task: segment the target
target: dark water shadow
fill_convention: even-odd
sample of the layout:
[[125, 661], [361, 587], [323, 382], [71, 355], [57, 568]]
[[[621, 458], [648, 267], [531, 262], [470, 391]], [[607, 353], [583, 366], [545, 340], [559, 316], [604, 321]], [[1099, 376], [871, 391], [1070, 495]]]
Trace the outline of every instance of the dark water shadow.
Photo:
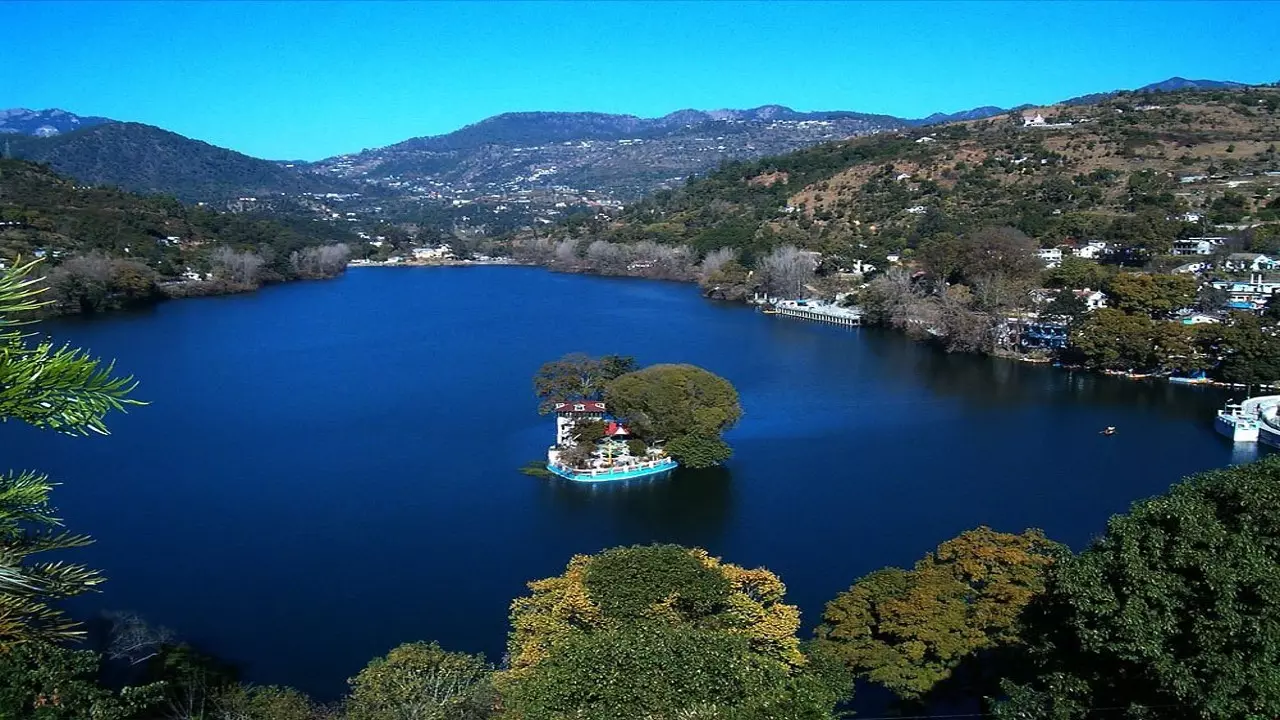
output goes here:
[[733, 500], [731, 470], [722, 467], [699, 470], [680, 468], [665, 476], [635, 480], [600, 483], [579, 483], [558, 478], [544, 481], [540, 501], [564, 523], [578, 527], [606, 523], [613, 527], [615, 540], [620, 543], [647, 542], [671, 542], [702, 546], [718, 544], [732, 521]]

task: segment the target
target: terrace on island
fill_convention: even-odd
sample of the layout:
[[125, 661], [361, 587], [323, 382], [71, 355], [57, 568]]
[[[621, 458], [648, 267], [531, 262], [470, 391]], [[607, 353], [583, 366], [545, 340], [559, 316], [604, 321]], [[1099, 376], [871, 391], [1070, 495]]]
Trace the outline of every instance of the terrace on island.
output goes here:
[[648, 446], [641, 440], [634, 438], [622, 422], [609, 416], [603, 401], [582, 400], [570, 402], [559, 402], [554, 405], [556, 420], [556, 443], [549, 448], [547, 470], [561, 477], [578, 482], [597, 482], [654, 476], [669, 472], [678, 466], [661, 448]]

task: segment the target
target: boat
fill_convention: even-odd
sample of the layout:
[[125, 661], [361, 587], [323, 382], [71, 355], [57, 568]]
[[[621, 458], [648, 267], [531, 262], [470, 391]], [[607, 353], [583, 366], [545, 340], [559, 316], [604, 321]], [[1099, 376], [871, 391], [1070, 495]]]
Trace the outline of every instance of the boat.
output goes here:
[[1185, 377], [1179, 376], [1172, 376], [1168, 378], [1168, 382], [1175, 384], [1185, 384], [1189, 385], [1208, 384], [1212, 382], [1202, 370]]
[[1115, 426], [1108, 426], [1102, 430], [1100, 434], [1107, 436], [1111, 436], [1115, 434], [1116, 430]]

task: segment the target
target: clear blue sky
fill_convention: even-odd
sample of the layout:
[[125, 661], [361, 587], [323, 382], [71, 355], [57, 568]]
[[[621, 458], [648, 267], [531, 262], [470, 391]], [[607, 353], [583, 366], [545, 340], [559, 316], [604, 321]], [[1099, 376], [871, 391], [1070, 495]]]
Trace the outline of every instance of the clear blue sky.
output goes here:
[[1280, 81], [1280, 2], [1068, 2], [988, 3], [657, 2], [269, 3], [0, 2], [5, 39], [0, 45], [0, 107], [50, 108], [148, 123], [257, 156], [278, 159], [313, 159], [452, 130], [500, 112], [528, 110], [588, 110], [654, 116], [683, 108], [738, 108], [778, 103], [802, 110], [841, 109], [911, 116], [989, 105], [1045, 103], [1090, 92], [1137, 86], [1175, 76], [1257, 82]]

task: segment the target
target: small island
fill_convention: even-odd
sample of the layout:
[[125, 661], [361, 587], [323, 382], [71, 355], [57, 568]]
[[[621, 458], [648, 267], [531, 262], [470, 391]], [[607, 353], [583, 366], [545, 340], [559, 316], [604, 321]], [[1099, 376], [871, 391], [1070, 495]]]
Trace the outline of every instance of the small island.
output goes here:
[[609, 416], [604, 402], [598, 401], [556, 402], [556, 443], [548, 449], [547, 470], [561, 477], [578, 482], [594, 482], [640, 478], [665, 474], [679, 466], [662, 448], [647, 446], [645, 442], [634, 437], [624, 424]]
[[576, 482], [599, 482], [665, 475], [680, 466], [703, 469], [728, 460], [732, 452], [720, 436], [742, 416], [737, 392], [727, 380], [692, 365], [663, 364], [637, 370], [634, 358], [619, 356], [591, 357], [581, 354], [572, 354], [543, 365], [534, 378], [535, 393], [540, 399], [539, 412], [556, 414], [555, 443], [548, 448], [546, 471]]

